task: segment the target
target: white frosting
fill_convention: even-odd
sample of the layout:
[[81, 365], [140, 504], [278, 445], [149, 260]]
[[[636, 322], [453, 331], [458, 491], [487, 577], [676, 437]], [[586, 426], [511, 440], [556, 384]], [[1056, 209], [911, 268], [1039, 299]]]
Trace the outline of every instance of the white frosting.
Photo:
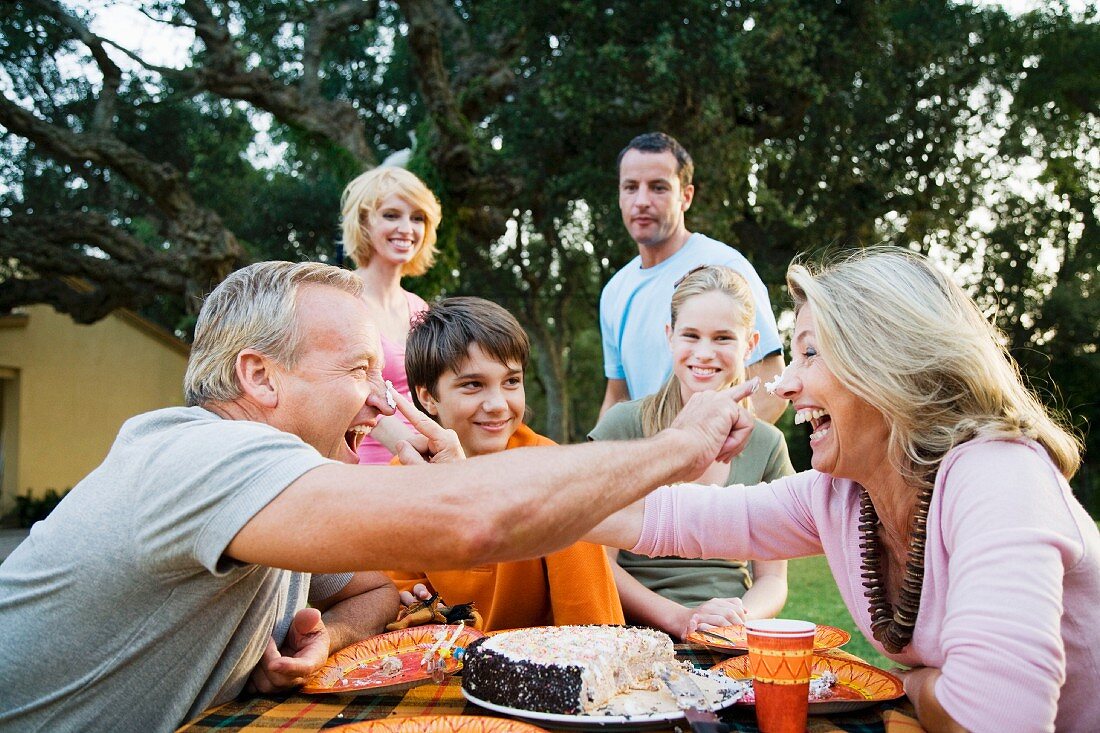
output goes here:
[[790, 365], [786, 365], [781, 373], [764, 385], [766, 390], [770, 394], [775, 395], [778, 388], [785, 377], [787, 369]]
[[582, 685], [580, 705], [585, 711], [600, 707], [616, 694], [632, 689], [645, 689], [654, 687], [655, 667], [676, 663], [672, 641], [666, 634], [650, 629], [609, 626], [562, 626], [524, 629], [496, 634], [483, 643], [485, 647], [516, 661], [524, 661], [542, 665], [571, 666], [579, 667]]
[[838, 679], [835, 673], [829, 670], [824, 670], [818, 678], [811, 679], [809, 689], [809, 700], [815, 700], [828, 699], [834, 696], [833, 688], [837, 683]]

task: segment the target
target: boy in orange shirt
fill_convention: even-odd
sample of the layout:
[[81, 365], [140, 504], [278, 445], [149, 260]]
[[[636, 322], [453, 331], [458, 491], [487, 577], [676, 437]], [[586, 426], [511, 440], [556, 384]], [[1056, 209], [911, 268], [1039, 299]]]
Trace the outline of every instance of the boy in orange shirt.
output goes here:
[[[524, 422], [526, 412], [524, 376], [530, 353], [529, 339], [517, 320], [501, 306], [480, 298], [455, 296], [433, 304], [415, 323], [406, 342], [405, 363], [414, 404], [444, 427], [455, 431], [468, 457], [515, 448], [554, 445], [551, 440], [535, 433]], [[484, 619], [484, 631], [542, 625], [589, 624], [623, 624], [624, 616], [609, 563], [602, 546], [579, 542], [560, 551], [529, 560], [493, 564], [463, 570], [389, 571], [407, 605], [437, 592], [447, 604], [473, 602]]]

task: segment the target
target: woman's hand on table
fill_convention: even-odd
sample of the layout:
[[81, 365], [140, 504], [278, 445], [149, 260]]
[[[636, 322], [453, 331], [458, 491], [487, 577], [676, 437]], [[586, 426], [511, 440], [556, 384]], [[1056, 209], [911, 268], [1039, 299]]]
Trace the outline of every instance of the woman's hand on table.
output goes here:
[[691, 612], [681, 633], [681, 638], [685, 639], [690, 634], [699, 629], [707, 630], [717, 627], [744, 623], [747, 612], [740, 598], [713, 598], [696, 607], [687, 609]]
[[267, 694], [296, 687], [304, 683], [307, 677], [325, 664], [329, 654], [330, 639], [319, 610], [312, 608], [305, 608], [297, 612], [288, 630], [286, 639], [281, 650], [271, 638], [257, 666], [253, 669], [248, 684], [249, 691]]
[[395, 390], [391, 390], [398, 410], [408, 419], [415, 432], [404, 439], [397, 441], [395, 453], [403, 465], [451, 462], [465, 459], [465, 454], [455, 431], [444, 428], [429, 416], [418, 410], [411, 401]]

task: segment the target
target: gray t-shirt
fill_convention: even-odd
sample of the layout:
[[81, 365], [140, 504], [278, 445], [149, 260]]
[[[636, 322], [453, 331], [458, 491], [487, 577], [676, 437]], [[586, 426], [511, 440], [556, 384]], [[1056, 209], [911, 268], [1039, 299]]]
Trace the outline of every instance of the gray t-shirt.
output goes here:
[[[103, 463], [77, 485], [46, 520], [38, 523], [0, 569], [0, 730], [172, 730], [207, 707], [238, 695], [272, 634], [279, 641], [293, 612], [302, 607], [310, 584], [308, 575], [237, 562], [222, 556], [231, 539], [259, 511], [299, 476], [329, 461], [296, 436], [260, 423], [222, 419], [200, 407], [163, 409], [127, 420]], [[350, 576], [317, 576], [326, 586], [316, 597], [328, 596], [345, 585]]]

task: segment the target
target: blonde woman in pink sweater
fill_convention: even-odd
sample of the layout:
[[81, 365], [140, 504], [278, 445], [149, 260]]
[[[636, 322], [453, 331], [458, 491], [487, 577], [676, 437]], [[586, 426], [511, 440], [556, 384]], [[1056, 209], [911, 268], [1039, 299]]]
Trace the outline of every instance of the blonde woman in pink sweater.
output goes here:
[[817, 273], [793, 264], [786, 278], [797, 307], [791, 364], [772, 388], [795, 406], [797, 421], [811, 423], [812, 471], [735, 491], [728, 487], [664, 487], [601, 524], [587, 539], [653, 556], [787, 558], [824, 553], [849, 610], [870, 643], [892, 659], [913, 669], [904, 673], [906, 691], [928, 731], [1100, 731], [1100, 533], [1066, 483], [1080, 465], [1080, 446], [1024, 385], [998, 334], [959, 287], [920, 257], [896, 248], [863, 250]]

